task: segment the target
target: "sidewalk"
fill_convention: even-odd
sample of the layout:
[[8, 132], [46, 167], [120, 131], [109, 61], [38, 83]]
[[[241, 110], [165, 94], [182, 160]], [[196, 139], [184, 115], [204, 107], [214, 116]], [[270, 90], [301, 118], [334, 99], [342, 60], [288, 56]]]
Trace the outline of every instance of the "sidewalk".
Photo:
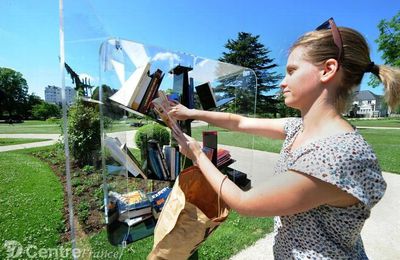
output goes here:
[[60, 135], [58, 134], [0, 134], [0, 138], [20, 138], [41, 139], [51, 139], [48, 141], [37, 142], [31, 143], [21, 144], [4, 146], [0, 146], [0, 152], [4, 152], [8, 151], [24, 149], [29, 148], [47, 146], [52, 145], [56, 143], [60, 137]]
[[[16, 145], [0, 146], [0, 152], [3, 152], [22, 149], [38, 147], [47, 146], [55, 144], [61, 137], [59, 134], [0, 134], [0, 138], [19, 138], [42, 139], [51, 139], [48, 141], [36, 142], [32, 143], [20, 144]], [[117, 132], [108, 134], [109, 136], [114, 137], [118, 137], [121, 141], [126, 142], [129, 148], [136, 148], [136, 145], [134, 141], [136, 130], [131, 130], [133, 131]]]
[[[400, 240], [400, 176], [392, 173], [383, 172], [383, 176], [387, 183], [387, 189], [383, 198], [372, 210], [370, 218], [366, 222], [361, 234], [366, 252], [370, 259], [385, 260], [397, 259], [400, 255], [400, 248], [398, 244]], [[237, 169], [247, 173], [253, 184], [265, 181], [270, 177], [274, 170], [274, 166], [278, 158], [278, 154], [228, 146], [220, 146], [231, 151], [232, 157], [238, 160], [231, 166]], [[267, 234], [264, 238], [259, 240], [253, 245], [245, 249], [230, 259], [232, 260], [244, 260], [273, 259], [272, 247], [273, 243], [273, 234]]]

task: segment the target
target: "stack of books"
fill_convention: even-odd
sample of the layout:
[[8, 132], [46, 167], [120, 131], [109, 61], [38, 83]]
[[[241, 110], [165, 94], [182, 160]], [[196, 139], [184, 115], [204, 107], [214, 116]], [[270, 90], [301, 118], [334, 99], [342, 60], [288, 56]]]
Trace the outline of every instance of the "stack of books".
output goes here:
[[223, 171], [228, 177], [228, 178], [232, 181], [240, 188], [245, 191], [249, 190], [251, 187], [251, 180], [247, 178], [247, 174], [244, 173], [238, 170], [228, 167], [226, 167]]
[[157, 219], [172, 189], [168, 187], [165, 187], [160, 190], [153, 192], [145, 193], [139, 190], [123, 194], [111, 191], [109, 193], [110, 204], [109, 205], [109, 219], [107, 227], [108, 239], [111, 244], [114, 245], [128, 244], [146, 237], [153, 234]]
[[235, 160], [231, 158], [231, 155], [229, 151], [225, 149], [221, 148], [218, 148], [217, 151], [217, 168], [222, 168], [227, 166], [235, 162]]
[[109, 194], [110, 201], [114, 202], [116, 205], [118, 213], [118, 221], [122, 222], [122, 221], [126, 222], [130, 226], [131, 226], [144, 220], [152, 216], [151, 203], [146, 194], [139, 190], [123, 194], [120, 194], [116, 192], [110, 191]]
[[146, 114], [150, 109], [152, 100], [156, 97], [159, 88], [163, 78], [165, 74], [158, 68], [154, 73], [150, 74], [150, 63], [147, 63], [144, 65], [136, 68], [134, 72], [115, 94], [110, 97], [110, 101], [111, 100], [119, 104], [121, 108], [122, 108], [130, 112], [136, 111], [142, 114]]
[[165, 145], [162, 150], [157, 140], [147, 140], [147, 166], [150, 171], [148, 175], [151, 179], [164, 180], [171, 181], [175, 180], [178, 175], [180, 171], [180, 155], [177, 148], [169, 145]]

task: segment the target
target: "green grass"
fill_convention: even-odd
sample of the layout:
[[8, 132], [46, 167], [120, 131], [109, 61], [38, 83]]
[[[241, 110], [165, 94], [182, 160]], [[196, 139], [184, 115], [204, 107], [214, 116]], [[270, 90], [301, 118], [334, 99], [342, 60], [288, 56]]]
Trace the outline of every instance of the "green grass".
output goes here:
[[[366, 140], [373, 148], [378, 158], [380, 164], [383, 171], [391, 172], [400, 174], [400, 165], [399, 161], [400, 155], [400, 130], [396, 129], [360, 129], [359, 131]], [[210, 127], [197, 127], [192, 129], [192, 136], [198, 140], [202, 140], [201, 132], [204, 130], [218, 130], [218, 143], [222, 144], [235, 146], [237, 147], [250, 148], [254, 147], [255, 150], [270, 152], [279, 153], [283, 142], [282, 140], [275, 140], [262, 137], [255, 137], [246, 134], [226, 131], [227, 130]]]
[[283, 140], [276, 140], [263, 137], [250, 135], [245, 133], [233, 132], [224, 129], [213, 127], [202, 126], [198, 127], [192, 129], [192, 136], [197, 140], [202, 140], [202, 131], [207, 130], [218, 130], [218, 143], [221, 144], [227, 145], [258, 150], [279, 153], [283, 143]]
[[[198, 259], [228, 259], [235, 254], [254, 243], [259, 239], [265, 236], [265, 234], [271, 232], [273, 228], [273, 218], [262, 218], [244, 217], [239, 215], [232, 210], [227, 220], [211, 235], [207, 239], [200, 247], [198, 251]], [[153, 236], [135, 242], [129, 245], [125, 248], [111, 246], [108, 242], [106, 232], [103, 231], [98, 234], [90, 238], [91, 249], [93, 255], [100, 255], [107, 251], [108, 257], [100, 258], [95, 259], [119, 259], [113, 257], [122, 255], [121, 259], [145, 259], [152, 249], [153, 241]]]
[[0, 133], [5, 134], [21, 134], [25, 133], [40, 134], [61, 134], [61, 129], [59, 124], [51, 122], [34, 120], [30, 120], [32, 121], [24, 121], [23, 123], [19, 123], [13, 124], [12, 125], [4, 123], [0, 124]]
[[400, 157], [400, 130], [392, 129], [394, 130], [388, 129], [389, 130], [383, 129], [359, 129], [359, 131], [369, 144], [371, 145], [377, 156], [382, 169], [382, 170], [386, 171], [400, 174], [400, 165], [399, 161]]
[[[60, 238], [60, 233], [64, 227], [62, 215], [63, 203], [63, 189], [58, 179], [47, 164], [32, 156], [24, 153], [12, 152], [4, 152], [0, 154], [0, 195], [0, 245], [3, 245], [5, 240], [15, 240], [19, 242], [24, 246], [33, 245], [39, 248], [57, 248]], [[3, 246], [0, 246], [0, 259], [5, 259], [5, 252]]]
[[46, 141], [50, 139], [40, 139], [22, 138], [0, 138], [0, 146], [14, 145], [18, 144], [22, 144], [36, 142]]
[[387, 118], [383, 119], [348, 119], [348, 121], [352, 124], [356, 126], [376, 127], [400, 127], [400, 118]]

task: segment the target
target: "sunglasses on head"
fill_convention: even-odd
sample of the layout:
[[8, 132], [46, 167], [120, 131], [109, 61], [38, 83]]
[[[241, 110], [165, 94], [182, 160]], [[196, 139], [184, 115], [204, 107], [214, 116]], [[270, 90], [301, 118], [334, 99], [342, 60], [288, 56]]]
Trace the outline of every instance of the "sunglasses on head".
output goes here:
[[333, 18], [330, 18], [315, 29], [318, 31], [318, 30], [331, 29], [332, 34], [335, 45], [337, 46], [339, 51], [338, 53], [337, 60], [340, 63], [342, 61], [343, 57], [343, 43], [342, 38], [340, 32], [337, 27], [335, 23]]

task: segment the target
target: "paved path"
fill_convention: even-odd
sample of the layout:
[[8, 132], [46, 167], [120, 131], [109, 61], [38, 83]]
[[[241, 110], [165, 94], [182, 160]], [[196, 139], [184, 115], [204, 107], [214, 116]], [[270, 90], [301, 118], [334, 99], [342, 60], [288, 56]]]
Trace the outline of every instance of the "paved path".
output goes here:
[[[362, 236], [367, 254], [371, 259], [382, 260], [397, 259], [400, 254], [400, 248], [398, 245], [400, 238], [400, 175], [384, 172], [383, 175], [388, 185], [386, 193], [382, 200], [373, 208], [371, 216], [366, 222], [362, 232]], [[233, 158], [238, 160], [231, 166], [246, 173], [253, 184], [267, 181], [274, 171], [274, 166], [278, 158], [278, 154], [253, 150], [249, 149], [220, 145], [230, 151]], [[272, 248], [273, 238], [271, 234], [267, 234], [265, 238], [261, 239], [251, 246], [231, 258], [232, 260], [265, 259], [273, 259]], [[13, 150], [48, 145], [54, 143], [58, 140], [59, 135], [31, 134], [17, 134], [13, 135], [7, 134], [0, 134], [0, 138], [37, 138], [52, 139], [49, 141], [0, 147], [0, 152], [6, 150]], [[110, 136], [119, 137], [121, 141], [127, 142], [128, 147], [136, 147], [134, 142], [135, 130], [134, 131], [111, 133]]]
[[4, 146], [0, 146], [0, 152], [2, 152], [16, 150], [29, 148], [47, 146], [52, 145], [56, 143], [60, 137], [60, 135], [56, 134], [0, 134], [0, 138], [20, 138], [41, 139], [51, 139], [48, 141], [37, 142], [31, 143], [21, 144]]

